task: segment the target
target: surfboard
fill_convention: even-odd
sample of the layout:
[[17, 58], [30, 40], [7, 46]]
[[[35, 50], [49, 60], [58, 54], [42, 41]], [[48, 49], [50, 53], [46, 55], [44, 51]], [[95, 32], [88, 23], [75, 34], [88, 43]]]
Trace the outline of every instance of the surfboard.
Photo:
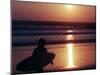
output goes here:
[[16, 69], [20, 71], [33, 71], [37, 69], [35, 68], [43, 68], [47, 65], [52, 62], [55, 56], [55, 54], [49, 52], [45, 54], [44, 54], [38, 58], [38, 59], [34, 57], [34, 58], [31, 56], [28, 57], [23, 60], [16, 65]]

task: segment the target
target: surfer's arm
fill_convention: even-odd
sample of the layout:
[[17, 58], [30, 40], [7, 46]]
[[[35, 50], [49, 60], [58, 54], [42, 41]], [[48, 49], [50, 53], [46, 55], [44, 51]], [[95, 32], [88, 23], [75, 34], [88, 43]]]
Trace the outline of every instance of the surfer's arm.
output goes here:
[[51, 60], [51, 64], [54, 65], [54, 64]]

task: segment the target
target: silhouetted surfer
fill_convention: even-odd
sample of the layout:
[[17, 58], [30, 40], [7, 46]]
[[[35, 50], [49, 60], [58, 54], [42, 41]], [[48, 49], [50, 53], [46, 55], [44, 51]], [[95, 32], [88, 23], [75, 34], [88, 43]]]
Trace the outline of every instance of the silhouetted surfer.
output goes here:
[[33, 61], [33, 67], [34, 67], [36, 71], [41, 72], [43, 71], [43, 67], [44, 67], [48, 64], [50, 63], [53, 64], [52, 60], [53, 60], [55, 55], [52, 53], [47, 52], [47, 49], [45, 47], [45, 39], [42, 38], [38, 40], [38, 47], [34, 49], [34, 51], [32, 55]]
[[53, 62], [52, 62], [55, 56], [55, 54], [48, 52], [46, 48], [45, 47], [45, 40], [41, 38], [41, 39], [38, 40], [38, 42], [37, 46], [33, 51], [32, 56], [30, 56], [26, 58], [17, 64], [16, 69], [20, 71], [29, 72], [33, 72], [31, 71], [35, 72], [33, 71], [38, 72], [43, 72], [43, 68], [50, 63], [53, 64]]
[[[32, 53], [33, 59], [35, 56], [36, 59], [41, 56], [46, 53], [47, 53], [47, 49], [45, 47], [45, 40], [43, 39], [39, 39], [38, 43], [38, 47], [34, 49], [33, 54]], [[36, 58], [36, 57], [37, 57], [37, 58]]]

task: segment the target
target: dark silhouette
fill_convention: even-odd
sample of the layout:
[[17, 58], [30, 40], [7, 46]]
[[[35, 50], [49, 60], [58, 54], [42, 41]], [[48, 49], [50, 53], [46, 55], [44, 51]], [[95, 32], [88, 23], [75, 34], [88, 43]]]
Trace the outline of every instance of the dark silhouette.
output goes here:
[[[50, 53], [47, 52], [47, 49], [45, 48], [45, 40], [41, 38], [41, 39], [39, 39], [39, 41], [38, 41], [38, 47], [36, 48], [35, 49], [32, 55], [33, 61], [35, 63], [33, 65], [35, 64], [35, 70], [41, 72], [43, 71], [43, 68], [46, 64], [48, 64], [49, 62], [51, 62], [51, 64], [53, 64], [53, 62], [50, 59], [53, 57], [54, 58], [54, 55]], [[48, 55], [50, 55], [50, 54], [53, 55], [52, 57], [50, 56], [48, 57]], [[36, 60], [34, 61], [34, 60]], [[49, 61], [50, 60], [50, 61]]]
[[53, 64], [52, 60], [54, 59], [55, 55], [55, 54], [48, 52], [46, 48], [45, 47], [45, 39], [42, 38], [38, 40], [38, 44], [36, 45], [38, 45], [33, 51], [32, 56], [29, 57], [23, 60], [17, 65], [17, 69], [23, 71], [30, 72], [28, 71], [42, 72], [43, 72], [43, 68], [50, 63]]

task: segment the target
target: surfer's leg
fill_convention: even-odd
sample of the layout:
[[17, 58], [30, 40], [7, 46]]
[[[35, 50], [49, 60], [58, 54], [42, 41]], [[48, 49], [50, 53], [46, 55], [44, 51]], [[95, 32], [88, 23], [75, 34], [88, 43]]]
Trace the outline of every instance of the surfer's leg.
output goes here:
[[43, 69], [41, 68], [37, 68], [39, 69], [35, 69], [37, 73], [38, 72], [43, 72]]
[[37, 71], [42, 72], [43, 72], [43, 69], [41, 68]]

